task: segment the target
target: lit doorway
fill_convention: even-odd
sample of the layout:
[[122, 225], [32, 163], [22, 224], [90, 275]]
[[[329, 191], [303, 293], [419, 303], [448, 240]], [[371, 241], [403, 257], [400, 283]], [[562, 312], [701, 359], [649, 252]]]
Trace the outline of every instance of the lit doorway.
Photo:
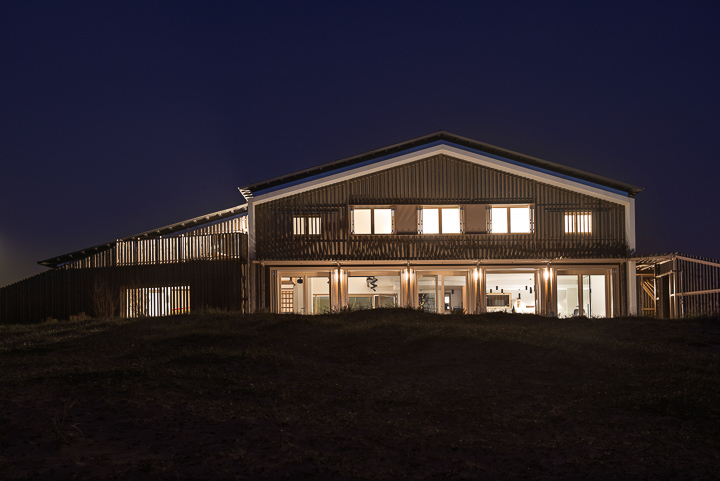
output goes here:
[[427, 312], [443, 313], [447, 314], [455, 312], [461, 313], [466, 311], [468, 303], [468, 271], [417, 271], [417, 307]]
[[276, 307], [280, 313], [312, 314], [322, 314], [330, 311], [330, 274], [323, 272], [312, 273], [290, 272], [277, 272], [280, 280]]
[[536, 271], [516, 272], [491, 272], [486, 273], [485, 283], [486, 289], [486, 308], [488, 312], [525, 313], [534, 315], [537, 311], [537, 275]]
[[580, 273], [565, 273], [557, 275], [557, 312], [559, 317], [573, 317], [577, 316], [594, 317], [607, 317], [608, 309], [608, 296], [609, 290], [607, 284], [608, 276], [604, 274]]
[[367, 309], [390, 308], [396, 307], [400, 305], [401, 287], [401, 279], [399, 272], [359, 271], [352, 271], [348, 273], [347, 288], [347, 307], [351, 309]]

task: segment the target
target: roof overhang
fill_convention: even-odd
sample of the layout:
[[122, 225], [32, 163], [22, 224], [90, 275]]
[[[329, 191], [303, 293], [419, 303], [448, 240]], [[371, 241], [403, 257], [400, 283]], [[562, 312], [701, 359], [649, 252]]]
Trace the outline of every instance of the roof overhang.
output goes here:
[[426, 158], [442, 154], [490, 168], [565, 189], [592, 196], [624, 205], [632, 204], [631, 196], [627, 191], [589, 180], [551, 170], [547, 168], [472, 149], [442, 139], [434, 142], [406, 150], [399, 154], [391, 154], [374, 158], [340, 167], [310, 176], [301, 176], [293, 174], [280, 183], [278, 180], [246, 186], [243, 190], [252, 192], [252, 204], [258, 204], [315, 189], [336, 183], [414, 162]]
[[240, 190], [256, 195], [325, 176], [347, 171], [354, 168], [425, 149], [433, 145], [443, 144], [458, 149], [502, 160], [508, 163], [523, 166], [528, 169], [549, 173], [564, 178], [573, 179], [577, 182], [593, 184], [601, 188], [623, 193], [630, 198], [643, 190], [639, 187], [562, 165], [449, 133], [442, 131], [404, 142], [318, 166], [244, 186]]

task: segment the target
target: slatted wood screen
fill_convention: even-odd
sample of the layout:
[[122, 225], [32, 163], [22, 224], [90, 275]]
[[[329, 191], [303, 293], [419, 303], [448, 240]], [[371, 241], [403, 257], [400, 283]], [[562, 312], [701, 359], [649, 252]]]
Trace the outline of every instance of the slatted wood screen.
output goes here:
[[[617, 258], [629, 255], [625, 234], [624, 206], [442, 155], [265, 203], [256, 205], [257, 257], [263, 260], [361, 260], [472, 259], [519, 259], [569, 257], [578, 258]], [[530, 204], [534, 206], [536, 230], [531, 234], [470, 234], [430, 236], [414, 235], [350, 235], [349, 207], [353, 205], [440, 204], [461, 205], [470, 204]], [[590, 233], [565, 234], [565, 216], [567, 212], [591, 213], [593, 226]], [[318, 216], [322, 218], [322, 233], [315, 236], [293, 235], [292, 219], [297, 216]]]
[[[0, 289], [0, 323], [17, 323], [38, 322], [49, 318], [66, 319], [83, 313], [89, 316], [128, 315], [128, 306], [141, 302], [144, 296], [157, 295], [163, 287], [167, 295], [167, 305], [153, 307], [151, 301], [142, 309], [131, 309], [130, 314], [145, 313], [171, 314], [187, 310], [211, 308], [241, 311], [247, 309], [247, 234], [223, 234], [222, 241], [210, 250], [204, 248], [195, 252], [214, 252], [214, 256], [202, 257], [186, 256], [180, 261], [169, 261], [178, 258], [172, 248], [178, 245], [171, 239], [158, 239], [159, 243], [151, 243], [155, 253], [153, 258], [140, 255], [123, 257], [135, 259], [134, 263], [125, 262], [114, 266], [113, 259], [119, 258], [113, 248], [100, 256], [111, 264], [107, 266], [80, 268], [76, 266], [54, 269]], [[217, 235], [209, 235], [206, 240], [218, 239]], [[166, 246], [167, 250], [160, 249], [157, 245]]]
[[720, 316], [720, 264], [687, 258], [677, 258], [678, 277], [678, 292], [682, 293], [683, 310], [683, 316], [710, 315]]

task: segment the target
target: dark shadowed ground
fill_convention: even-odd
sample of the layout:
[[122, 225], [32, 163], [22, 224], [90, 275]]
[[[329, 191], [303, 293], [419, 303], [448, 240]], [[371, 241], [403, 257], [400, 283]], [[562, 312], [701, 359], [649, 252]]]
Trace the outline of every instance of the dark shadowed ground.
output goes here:
[[407, 310], [383, 310], [310, 317], [218, 314], [124, 320], [97, 320], [0, 327], [0, 479], [277, 479], [510, 478], [541, 479], [683, 479], [716, 478], [720, 475], [720, 320], [583, 319], [562, 320], [528, 316], [435, 316]]

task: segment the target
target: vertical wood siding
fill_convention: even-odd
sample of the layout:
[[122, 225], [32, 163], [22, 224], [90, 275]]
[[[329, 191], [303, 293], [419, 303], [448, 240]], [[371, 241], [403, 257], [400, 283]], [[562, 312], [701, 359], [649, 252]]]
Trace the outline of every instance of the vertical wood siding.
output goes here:
[[219, 246], [232, 246], [232, 256], [220, 255], [220, 250], [216, 248], [214, 257], [188, 256], [179, 261], [171, 247], [178, 245], [171, 243], [175, 238], [153, 240], [163, 241], [168, 250], [154, 250], [154, 257], [138, 255], [125, 257], [125, 262], [119, 265], [111, 261], [117, 258], [115, 248], [100, 254], [101, 258], [110, 263], [104, 266], [81, 268], [75, 266], [51, 270], [0, 289], [0, 323], [17, 323], [38, 322], [49, 318], [64, 319], [84, 313], [90, 316], [125, 315], [125, 299], [128, 289], [136, 289], [160, 287], [189, 287], [191, 310], [210, 308], [233, 310], [245, 310], [247, 306], [247, 234], [225, 234], [221, 235], [202, 236], [211, 239], [224, 239], [226, 243]]
[[[438, 155], [424, 160], [265, 203], [256, 206], [257, 258], [264, 260], [321, 260], [518, 259], [567, 257], [584, 258], [614, 258], [627, 256], [629, 252], [625, 238], [624, 207], [620, 205], [442, 155]], [[533, 234], [471, 234], [430, 236], [416, 235], [351, 235], [349, 228], [349, 205], [441, 204], [458, 205], [470, 204], [534, 204], [535, 230]], [[568, 212], [592, 212], [592, 234], [564, 234], [564, 214]], [[292, 235], [292, 216], [321, 216], [322, 230], [320, 235]]]
[[213, 234], [238, 233], [247, 233], [247, 216], [243, 215], [243, 216], [216, 223], [212, 225], [195, 229], [185, 234], [191, 236]]

